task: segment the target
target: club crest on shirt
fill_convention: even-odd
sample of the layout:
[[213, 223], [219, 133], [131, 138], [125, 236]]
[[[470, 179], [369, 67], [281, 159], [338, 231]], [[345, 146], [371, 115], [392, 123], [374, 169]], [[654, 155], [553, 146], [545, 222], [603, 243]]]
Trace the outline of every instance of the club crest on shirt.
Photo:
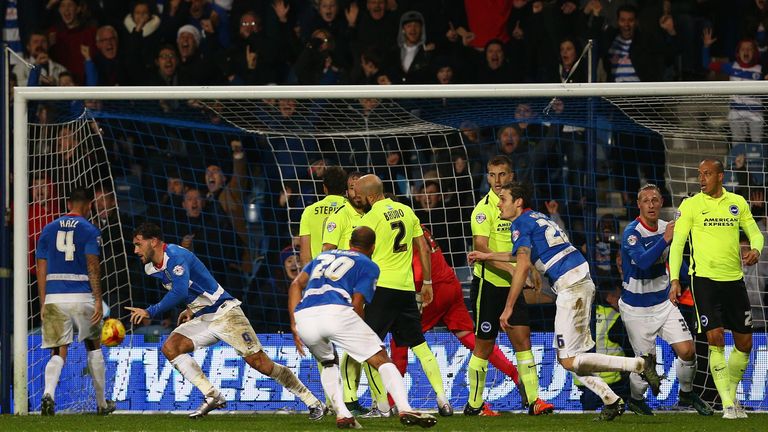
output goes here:
[[519, 237], [520, 233], [520, 231], [518, 230], [514, 230], [512, 233], [512, 238], [513, 242], [517, 241]]
[[328, 232], [331, 232], [335, 230], [337, 226], [334, 222], [329, 222], [326, 228]]
[[637, 242], [637, 236], [633, 235], [631, 235], [627, 238], [627, 242], [630, 246], [634, 246]]
[[181, 265], [177, 265], [173, 268], [172, 272], [177, 276], [182, 276], [184, 273], [184, 267]]
[[738, 206], [734, 204], [729, 207], [729, 211], [732, 215], [737, 216], [738, 216], [739, 212], [739, 210]]
[[486, 219], [486, 215], [483, 213], [479, 213], [475, 216], [477, 224], [482, 224]]

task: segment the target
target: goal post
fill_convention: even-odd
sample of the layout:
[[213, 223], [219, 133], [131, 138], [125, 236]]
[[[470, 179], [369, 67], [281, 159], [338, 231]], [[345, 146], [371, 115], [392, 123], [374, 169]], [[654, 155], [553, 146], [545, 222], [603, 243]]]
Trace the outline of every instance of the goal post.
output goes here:
[[[35, 101], [108, 100], [181, 100], [324, 99], [328, 100], [343, 99], [378, 98], [398, 100], [415, 99], [498, 99], [604, 97], [621, 111], [646, 113], [653, 108], [643, 108], [643, 104], [653, 98], [716, 96], [725, 101], [732, 95], [768, 95], [768, 89], [763, 82], [737, 82], [608, 83], [598, 84], [474, 85], [439, 86], [435, 85], [397, 86], [334, 86], [320, 87], [290, 86], [248, 87], [16, 87], [14, 95], [14, 128], [13, 159], [14, 185], [14, 221], [27, 221], [29, 216], [27, 207], [29, 186], [27, 177], [29, 148], [28, 123], [30, 103]], [[13, 228], [14, 344], [14, 413], [23, 414], [29, 412], [27, 366], [28, 344], [28, 299], [27, 249], [28, 227], [26, 223], [15, 223]], [[673, 139], [687, 132], [656, 122], [653, 114], [648, 118], [636, 118], [630, 115], [633, 120], [642, 126]], [[683, 181], [671, 186], [674, 197], [679, 197], [691, 191], [685, 188], [685, 179], [693, 175], [683, 167], [674, 176], [683, 176]], [[673, 178], [671, 171], [664, 174]]]

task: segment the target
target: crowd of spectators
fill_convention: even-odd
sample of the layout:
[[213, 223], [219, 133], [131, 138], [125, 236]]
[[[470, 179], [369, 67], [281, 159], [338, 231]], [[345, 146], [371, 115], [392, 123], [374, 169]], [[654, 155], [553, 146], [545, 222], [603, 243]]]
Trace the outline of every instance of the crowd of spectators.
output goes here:
[[[33, 85], [57, 85], [65, 70], [75, 85], [361, 84], [579, 82], [587, 81], [586, 68], [577, 68], [583, 47], [591, 39], [599, 66], [593, 80], [623, 82], [705, 78], [709, 69], [721, 69], [709, 64], [711, 58], [738, 71], [757, 72], [751, 79], [762, 79], [767, 43], [765, 23], [768, 16], [764, 0], [737, 0], [729, 2], [710, 0], [438, 0], [143, 0], [111, 2], [92, 0], [5, 0], [5, 41], [20, 50], [29, 64], [43, 66], [42, 78]], [[30, 70], [25, 64], [13, 68], [18, 84], [27, 85]]]

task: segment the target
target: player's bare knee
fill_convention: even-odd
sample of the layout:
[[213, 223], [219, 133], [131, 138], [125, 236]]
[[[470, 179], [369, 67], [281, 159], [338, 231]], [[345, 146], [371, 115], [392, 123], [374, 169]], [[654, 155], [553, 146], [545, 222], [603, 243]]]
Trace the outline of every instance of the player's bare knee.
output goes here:
[[558, 358], [558, 361], [561, 366], [565, 369], [569, 371], [574, 372], [573, 368], [574, 366], [574, 357], [571, 357], [567, 358]]
[[272, 373], [274, 363], [262, 350], [245, 358], [246, 362], [252, 367], [261, 373], [268, 376]]
[[530, 327], [524, 326], [513, 326], [506, 332], [514, 349], [516, 353], [517, 352], [527, 351], [531, 349], [530, 334]]
[[57, 356], [61, 357], [65, 362], [67, 358], [67, 346], [61, 346], [59, 347], [55, 347], [51, 349], [51, 355], [53, 356]]
[[734, 334], [734, 345], [736, 349], [744, 353], [748, 353], [751, 352], [753, 345], [752, 334]]
[[370, 366], [377, 370], [382, 365], [386, 363], [392, 363], [391, 359], [388, 355], [385, 350], [382, 349], [365, 361], [370, 365]]
[[86, 339], [84, 342], [85, 346], [88, 351], [94, 351], [98, 349], [100, 349], [100, 341], [97, 339]]
[[681, 360], [689, 362], [695, 360], [695, 355], [696, 355], [694, 346], [692, 341], [689, 341], [678, 344], [672, 345], [677, 355]]
[[723, 328], [718, 328], [716, 329], [710, 330], [706, 333], [708, 344], [711, 346], [724, 347], [725, 345], [724, 331]]
[[169, 361], [175, 359], [178, 355], [182, 354], [178, 347], [170, 343], [169, 344], [170, 339], [165, 342], [161, 348], [161, 351], [163, 354]]
[[491, 340], [481, 339], [477, 338], [475, 342], [475, 347], [473, 351], [473, 356], [483, 359], [488, 359], [493, 351], [495, 340]]

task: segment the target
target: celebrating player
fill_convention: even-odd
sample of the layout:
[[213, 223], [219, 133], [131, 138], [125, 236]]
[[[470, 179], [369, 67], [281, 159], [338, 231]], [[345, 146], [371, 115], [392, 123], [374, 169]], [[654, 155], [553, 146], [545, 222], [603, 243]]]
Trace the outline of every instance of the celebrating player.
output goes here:
[[[691, 389], [696, 368], [695, 351], [691, 335], [685, 320], [677, 307], [669, 300], [669, 278], [666, 266], [668, 247], [672, 240], [675, 223], [659, 220], [659, 213], [664, 203], [659, 188], [651, 183], [639, 189], [637, 200], [640, 216], [626, 227], [623, 234], [621, 250], [623, 277], [623, 288], [619, 304], [620, 314], [635, 353], [651, 355], [655, 364], [656, 340], [657, 335], [668, 342], [678, 356], [675, 366], [680, 388], [679, 401], [696, 409], [699, 414], [707, 416], [713, 414], [712, 409]], [[647, 384], [634, 372], [630, 377], [631, 398], [626, 404], [629, 410], [642, 415], [654, 415], [645, 400]]]
[[509, 262], [515, 259], [517, 263], [504, 309], [499, 319], [499, 326], [505, 330], [511, 325], [510, 320], [532, 264], [549, 277], [553, 291], [557, 293], [554, 344], [558, 352], [558, 361], [565, 369], [574, 373], [585, 386], [601, 397], [605, 405], [599, 418], [610, 421], [624, 412], [623, 402], [603, 380], [591, 373], [605, 371], [622, 371], [642, 373], [655, 392], [661, 383], [650, 356], [639, 358], [628, 358], [587, 352], [595, 345], [590, 330], [590, 317], [595, 288], [589, 274], [589, 267], [584, 257], [571, 244], [559, 227], [545, 215], [530, 209], [531, 193], [528, 186], [518, 182], [510, 182], [501, 187], [498, 206], [501, 211], [501, 218], [512, 222], [510, 229], [514, 245], [511, 253], [473, 251], [469, 255], [469, 260], [501, 260]]
[[326, 393], [330, 398], [337, 414], [337, 427], [342, 428], [360, 428], [359, 424], [345, 405], [342, 394], [337, 354], [331, 342], [342, 348], [359, 363], [365, 361], [379, 372], [385, 387], [395, 400], [401, 423], [408, 425], [433, 426], [437, 421], [432, 415], [414, 412], [408, 402], [405, 387], [397, 369], [387, 355], [381, 340], [362, 319], [364, 304], [372, 301], [380, 268], [369, 259], [374, 250], [375, 232], [367, 227], [359, 227], [353, 231], [350, 242], [350, 250], [336, 250], [324, 252], [308, 264], [291, 285], [289, 292], [289, 309], [295, 344], [300, 353], [304, 353], [302, 343], [306, 345], [315, 358], [322, 363], [321, 382]]
[[169, 291], [159, 302], [147, 308], [127, 307], [131, 312], [131, 321], [137, 325], [142, 319], [161, 316], [169, 310], [184, 302], [188, 308], [178, 316], [178, 326], [163, 344], [161, 351], [179, 373], [196, 386], [204, 395], [204, 402], [190, 414], [190, 418], [197, 418], [226, 405], [226, 400], [207, 378], [201, 368], [188, 353], [196, 349], [212, 345], [221, 340], [233, 347], [251, 367], [272, 378], [302, 400], [309, 408], [309, 420], [319, 420], [323, 417], [324, 406], [287, 367], [272, 361], [265, 353], [251, 325], [240, 308], [241, 302], [230, 295], [213, 277], [201, 261], [191, 252], [177, 245], [164, 243], [159, 226], [149, 223], [143, 223], [133, 233], [134, 252], [145, 266], [146, 274], [160, 280]]
[[45, 385], [41, 409], [41, 415], [55, 415], [55, 392], [61, 372], [67, 357], [68, 347], [73, 342], [73, 330], [77, 330], [79, 343], [85, 341], [88, 369], [93, 379], [98, 414], [107, 415], [115, 410], [114, 402], [105, 399], [105, 364], [100, 344], [103, 309], [100, 267], [101, 238], [99, 229], [87, 220], [91, 210], [92, 192], [82, 188], [75, 188], [71, 193], [67, 202], [69, 213], [58, 218], [44, 227], [38, 241], [36, 250], [38, 290], [41, 308], [43, 348], [51, 348], [51, 357], [45, 367]]
[[[675, 225], [669, 260], [671, 285], [669, 299], [676, 304], [681, 293], [679, 277], [686, 238], [691, 248], [691, 262], [689, 268], [691, 279], [691, 289], [696, 307], [698, 332], [705, 332], [709, 346], [709, 365], [723, 408], [723, 418], [731, 419], [748, 417], [736, 399], [736, 389], [744, 374], [752, 347], [752, 324], [751, 307], [743, 279], [742, 260], [747, 267], [756, 264], [764, 244], [764, 238], [752, 216], [749, 204], [739, 195], [726, 191], [723, 187], [724, 172], [722, 163], [718, 160], [706, 159], [699, 164], [699, 177], [701, 192], [681, 203]], [[735, 347], [726, 363], [725, 350], [724, 327], [732, 331]], [[742, 257], [739, 242], [739, 229], [743, 230], [749, 239], [751, 250]]]

